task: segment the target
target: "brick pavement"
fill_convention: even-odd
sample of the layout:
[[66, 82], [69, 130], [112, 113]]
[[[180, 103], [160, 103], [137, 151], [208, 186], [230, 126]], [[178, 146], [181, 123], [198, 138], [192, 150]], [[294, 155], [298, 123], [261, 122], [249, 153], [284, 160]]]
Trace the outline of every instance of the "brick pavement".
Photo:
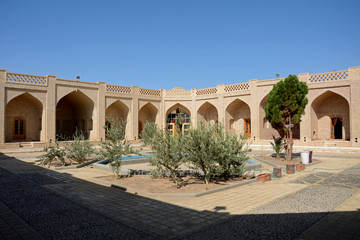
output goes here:
[[[308, 185], [294, 182], [297, 178], [311, 174], [313, 170], [320, 171], [326, 171], [317, 168], [336, 169], [350, 167], [358, 163], [359, 159], [347, 159], [339, 163], [338, 159], [326, 159], [322, 163], [309, 167], [306, 171], [292, 175], [288, 175], [284, 178], [265, 183], [254, 183], [216, 193], [195, 198], [149, 198], [132, 194], [91, 182], [94, 177], [108, 174], [101, 171], [89, 168], [53, 171], [35, 166], [13, 159], [2, 160], [1, 167], [17, 174], [32, 173], [38, 173], [56, 179], [53, 183], [44, 185], [47, 189], [122, 223], [163, 238], [176, 238], [216, 223], [225, 221], [236, 215], [244, 214], [252, 210], [297, 192], [307, 187]], [[331, 170], [336, 173], [341, 170]], [[27, 158], [26, 161], [32, 162]]]

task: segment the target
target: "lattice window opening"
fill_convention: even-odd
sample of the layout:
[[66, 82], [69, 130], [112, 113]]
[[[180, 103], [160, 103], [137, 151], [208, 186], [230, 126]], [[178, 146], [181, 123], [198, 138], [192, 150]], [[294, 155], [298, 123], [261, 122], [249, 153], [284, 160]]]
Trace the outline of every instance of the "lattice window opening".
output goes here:
[[174, 91], [168, 91], [166, 92], [166, 96], [189, 96], [191, 95], [191, 91], [185, 90], [178, 90]]
[[119, 93], [130, 94], [131, 94], [132, 90], [132, 88], [130, 87], [119, 86], [111, 85], [107, 85], [106, 90], [107, 88], [107, 92]]
[[202, 95], [215, 94], [217, 93], [217, 89], [215, 88], [208, 88], [210, 89], [205, 89], [197, 90], [196, 95]]
[[225, 92], [235, 91], [248, 90], [250, 87], [251, 86], [247, 83], [243, 84], [238, 84], [230, 85], [226, 86], [224, 90], [225, 90]]
[[46, 85], [47, 83], [47, 78], [42, 76], [27, 75], [23, 75], [15, 74], [8, 73], [6, 79], [7, 82], [18, 83], [30, 84], [37, 85]]
[[329, 81], [344, 80], [348, 79], [349, 75], [347, 71], [343, 71], [345, 72], [339, 72], [329, 73], [321, 74], [311, 75], [309, 81], [312, 82], [325, 82]]
[[160, 90], [146, 89], [140, 88], [140, 94], [143, 95], [156, 96], [160, 96], [161, 94]]

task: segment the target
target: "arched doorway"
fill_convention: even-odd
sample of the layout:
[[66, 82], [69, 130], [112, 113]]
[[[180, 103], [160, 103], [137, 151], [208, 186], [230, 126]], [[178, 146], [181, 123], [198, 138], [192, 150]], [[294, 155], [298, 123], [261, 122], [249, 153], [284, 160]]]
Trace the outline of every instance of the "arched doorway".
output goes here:
[[251, 131], [250, 108], [247, 103], [241, 100], [237, 99], [230, 103], [226, 109], [225, 116], [225, 127], [229, 134], [233, 136], [238, 134], [240, 133], [244, 133], [247, 137], [251, 137]]
[[212, 124], [217, 124], [218, 122], [218, 112], [215, 106], [208, 102], [206, 102], [198, 109], [197, 114], [198, 123], [199, 122], [204, 122], [205, 125]]
[[156, 123], [157, 119], [158, 109], [151, 103], [147, 103], [140, 109], [139, 113], [138, 122], [139, 120], [138, 125], [139, 125], [138, 132], [139, 138], [142, 131], [144, 124], [148, 123], [146, 122], [151, 122]]
[[312, 140], [328, 140], [332, 139], [345, 140], [350, 140], [350, 129], [349, 106], [348, 102], [345, 98], [338, 94], [331, 91], [326, 91], [326, 92], [317, 97], [311, 104], [311, 124]]
[[42, 118], [43, 111], [43, 107], [41, 102], [30, 94], [29, 93], [25, 93], [18, 96], [13, 99], [6, 105], [5, 114], [5, 142], [22, 141], [40, 141], [41, 137], [43, 117]]
[[342, 134], [342, 126], [343, 128], [342, 120], [343, 122], [342, 118], [338, 117], [334, 117], [332, 118], [331, 119], [331, 139], [343, 139]]
[[76, 130], [81, 131], [87, 140], [88, 139], [93, 128], [92, 123], [93, 121], [94, 103], [90, 98], [80, 91], [78, 90], [70, 93], [59, 100], [56, 107], [56, 134], [58, 140], [67, 140], [72, 139]]
[[187, 111], [184, 111], [184, 110], [180, 108], [176, 108], [168, 113], [166, 121], [168, 130], [171, 136], [177, 135], [181, 132], [183, 134], [187, 134], [190, 128], [190, 116]]

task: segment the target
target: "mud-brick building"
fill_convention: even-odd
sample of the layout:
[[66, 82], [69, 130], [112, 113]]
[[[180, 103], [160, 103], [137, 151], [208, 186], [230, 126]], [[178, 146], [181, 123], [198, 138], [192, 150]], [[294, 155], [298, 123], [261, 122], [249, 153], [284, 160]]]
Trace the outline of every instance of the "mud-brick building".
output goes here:
[[[173, 121], [176, 113], [181, 113], [186, 120], [182, 129], [187, 129], [190, 123], [194, 128], [200, 120], [207, 122], [221, 122], [231, 134], [245, 133], [254, 144], [266, 143], [277, 133], [266, 120], [264, 109], [267, 103], [267, 97], [272, 88], [280, 79], [260, 80], [254, 79], [244, 83], [228, 85], [219, 85], [211, 88], [186, 90], [180, 87], [170, 90], [158, 89], [147, 89], [134, 86], [126, 86], [110, 85], [100, 81], [96, 83], [62, 79], [52, 75], [42, 76], [15, 73], [0, 70], [0, 148], [12, 148], [22, 146], [40, 146], [55, 140], [57, 135], [71, 136], [77, 128], [82, 130], [91, 141], [100, 141], [106, 138], [103, 127], [106, 123], [106, 116], [127, 120], [126, 137], [131, 140], [138, 138], [144, 124], [148, 121], [154, 122], [163, 128]], [[308, 98], [309, 102], [301, 123], [294, 127], [295, 145], [332, 146], [360, 146], [360, 67], [351, 67], [346, 70], [315, 74], [303, 73], [298, 75], [299, 80], [307, 83], [309, 90]]]

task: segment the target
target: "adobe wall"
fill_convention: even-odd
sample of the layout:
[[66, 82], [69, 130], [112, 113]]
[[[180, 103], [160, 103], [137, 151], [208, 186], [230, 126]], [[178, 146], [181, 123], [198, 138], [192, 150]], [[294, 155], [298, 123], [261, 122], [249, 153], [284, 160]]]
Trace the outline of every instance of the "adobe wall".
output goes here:
[[[16, 117], [23, 117], [27, 119], [26, 136], [25, 141], [33, 141], [46, 142], [55, 140], [58, 133], [70, 133], [75, 128], [80, 128], [86, 132], [90, 140], [100, 141], [105, 138], [104, 126], [106, 117], [110, 115], [116, 118], [121, 118], [127, 121], [126, 134], [127, 139], [137, 139], [142, 125], [149, 121], [154, 122], [160, 126], [165, 128], [167, 115], [176, 108], [180, 108], [190, 115], [192, 124], [195, 128], [199, 120], [218, 122], [222, 123], [226, 129], [234, 134], [243, 133], [245, 119], [251, 118], [251, 141], [256, 144], [270, 139], [278, 134], [266, 120], [264, 111], [267, 97], [273, 86], [281, 79], [259, 80], [255, 79], [248, 82], [229, 85], [220, 85], [211, 88], [186, 90], [178, 87], [171, 90], [159, 90], [113, 85], [109, 85], [104, 82], [93, 83], [62, 79], [50, 75], [44, 76], [10, 73], [5, 70], [0, 71], [0, 145], [13, 142], [12, 136], [14, 132], [13, 122]], [[343, 141], [338, 145], [360, 146], [360, 125], [358, 121], [360, 114], [360, 67], [352, 67], [347, 70], [327, 73], [313, 74], [306, 73], [298, 75], [300, 81], [306, 82], [309, 88], [308, 102], [299, 130], [299, 139], [294, 143], [300, 145], [321, 145], [325, 141], [331, 140], [331, 119], [337, 117], [342, 120], [343, 138], [336, 141]]]

